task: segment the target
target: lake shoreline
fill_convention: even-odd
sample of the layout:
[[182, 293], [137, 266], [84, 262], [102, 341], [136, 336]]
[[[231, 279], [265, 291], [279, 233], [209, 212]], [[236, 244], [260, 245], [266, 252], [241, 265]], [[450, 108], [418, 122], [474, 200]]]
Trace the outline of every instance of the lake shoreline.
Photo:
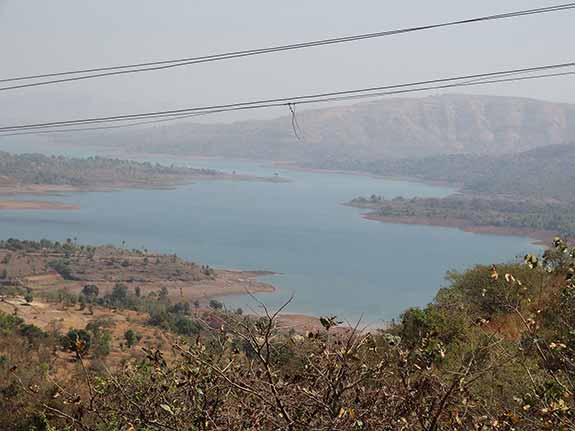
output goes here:
[[63, 210], [67, 211], [72, 210], [78, 210], [81, 208], [76, 205], [72, 205], [58, 202], [40, 201], [12, 200], [0, 200], [0, 210], [5, 210], [9, 211], [14, 210]]
[[[341, 203], [368, 190], [377, 190], [388, 196], [442, 196], [451, 193], [453, 189], [438, 189], [423, 186], [421, 181], [406, 183], [381, 181], [368, 174], [360, 174], [363, 178], [332, 174], [326, 176], [293, 172], [271, 168], [269, 163], [244, 164], [223, 160], [199, 164], [206, 169], [233, 170], [266, 177], [278, 172], [293, 183], [280, 187], [263, 184], [241, 187], [241, 196], [234, 184], [212, 181], [188, 187], [175, 187], [175, 192], [152, 191], [148, 194], [127, 190], [117, 194], [96, 194], [82, 198], [75, 194], [66, 196], [65, 202], [78, 202], [82, 207], [82, 212], [52, 216], [45, 214], [19, 219], [6, 216], [8, 233], [13, 237], [43, 237], [48, 231], [50, 240], [75, 236], [84, 242], [121, 241], [138, 246], [172, 251], [193, 261], [207, 262], [216, 268], [263, 268], [284, 274], [280, 281], [271, 277], [257, 280], [276, 285], [262, 289], [261, 298], [271, 310], [275, 311], [292, 291], [305, 307], [294, 304], [287, 313], [305, 317], [292, 317], [304, 326], [309, 319], [317, 322], [319, 316], [335, 313], [345, 315], [347, 304], [353, 304], [355, 310], [365, 311], [368, 321], [379, 322], [380, 318], [390, 319], [403, 311], [407, 304], [423, 305], [430, 300], [442, 281], [444, 267], [430, 266], [425, 277], [414, 277], [421, 282], [432, 278], [434, 284], [413, 293], [398, 293], [394, 284], [401, 285], [402, 263], [394, 261], [396, 252], [381, 249], [381, 244], [391, 238], [397, 241], [397, 231], [393, 226], [385, 228], [362, 221], [359, 212], [342, 207]], [[497, 249], [488, 248], [489, 241], [452, 233], [452, 248], [466, 247], [462, 254], [441, 249], [442, 263], [454, 256], [457, 269], [480, 256], [490, 262], [526, 251], [524, 239], [503, 241]], [[203, 303], [215, 298], [245, 309], [252, 302], [245, 295], [256, 290], [230, 284], [194, 291], [193, 286], [173, 282], [166, 285], [177, 299], [180, 294], [179, 287]], [[425, 241], [430, 240], [429, 246], [433, 249], [434, 234], [422, 232]], [[345, 285], [354, 286], [362, 295], [351, 295]], [[390, 277], [389, 282], [380, 287], [381, 272]], [[134, 212], [142, 215], [141, 221], [132, 225]], [[380, 259], [389, 262], [390, 268], [380, 268]], [[381, 305], [374, 305], [370, 298], [380, 298]], [[356, 281], [355, 272], [366, 275]], [[106, 211], [106, 217], [101, 219], [99, 213]], [[237, 273], [233, 278], [248, 278]], [[409, 304], [402, 296], [410, 296]], [[241, 295], [237, 301], [232, 297], [237, 294]]]
[[[459, 192], [463, 185], [441, 180], [432, 180], [415, 177], [403, 177], [375, 174], [363, 171], [346, 170], [342, 169], [316, 168], [301, 166], [296, 161], [280, 160], [272, 160], [228, 157], [193, 155], [185, 154], [178, 157], [184, 160], [191, 161], [209, 161], [234, 160], [240, 162], [250, 162], [267, 166], [294, 171], [329, 174], [335, 174], [365, 177], [375, 179], [379, 179], [391, 181], [402, 181], [434, 186], [455, 188], [455, 192]], [[173, 154], [169, 153], [148, 153], [133, 154], [135, 153], [121, 153], [121, 155], [130, 158], [139, 158], [137, 157], [152, 158], [160, 156], [177, 157]]]
[[[262, 177], [247, 175], [219, 174], [217, 175], [199, 175], [192, 178], [174, 181], [142, 182], [119, 181], [114, 183], [98, 185], [80, 186], [49, 184], [17, 184], [0, 186], [0, 196], [20, 196], [24, 195], [37, 196], [59, 196], [69, 193], [82, 193], [113, 192], [131, 189], [150, 190], [172, 190], [178, 187], [194, 184], [198, 182], [211, 181], [252, 182], [286, 183], [290, 180], [280, 177]], [[65, 210], [78, 210], [79, 206], [60, 202], [42, 201], [32, 201], [16, 199], [0, 199], [0, 210], [48, 210], [52, 209]]]
[[464, 185], [441, 180], [433, 180], [414, 177], [406, 177], [382, 175], [361, 171], [320, 168], [315, 168], [299, 166], [296, 162], [282, 161], [271, 161], [270, 163], [274, 166], [284, 169], [303, 172], [346, 175], [363, 177], [392, 181], [411, 182], [426, 185], [442, 187], [449, 187], [454, 189], [454, 193], [459, 193]]
[[189, 291], [190, 295], [190, 299], [216, 299], [234, 295], [252, 295], [258, 293], [274, 293], [278, 291], [277, 287], [269, 283], [259, 281], [258, 277], [269, 275], [274, 275], [275, 273], [268, 271], [248, 270], [224, 269], [220, 269], [215, 271], [218, 276], [214, 283], [206, 283], [205, 287], [199, 286], [195, 286]]
[[[377, 221], [392, 224], [416, 225], [442, 227], [458, 229], [469, 233], [493, 235], [525, 237], [533, 241], [533, 245], [544, 246], [549, 246], [556, 234], [556, 233], [549, 231], [526, 228], [521, 228], [494, 226], [486, 225], [484, 226], [474, 225], [464, 220], [451, 218], [407, 216], [383, 216], [372, 213], [367, 213], [362, 215], [365, 220]], [[359, 208], [352, 205], [347, 205], [352, 207]]]
[[[381, 216], [371, 213], [362, 214], [363, 219], [392, 224], [416, 225], [442, 227], [458, 229], [465, 232], [487, 235], [508, 236], [525, 237], [532, 241], [534, 245], [539, 246], [548, 247], [557, 235], [556, 232], [526, 228], [491, 226], [484, 226], [474, 225], [465, 221], [451, 218], [440, 218], [418, 217]], [[461, 193], [464, 184], [451, 183], [447, 181], [433, 180], [428, 180], [416, 177], [398, 177], [372, 174], [367, 172], [331, 169], [302, 167], [290, 162], [277, 161], [272, 163], [285, 169], [305, 172], [335, 174], [358, 176], [391, 181], [400, 181], [411, 182], [426, 185], [444, 187], [450, 187], [454, 189], [453, 194]], [[361, 209], [362, 207], [354, 205], [350, 203], [344, 203], [341, 205]]]

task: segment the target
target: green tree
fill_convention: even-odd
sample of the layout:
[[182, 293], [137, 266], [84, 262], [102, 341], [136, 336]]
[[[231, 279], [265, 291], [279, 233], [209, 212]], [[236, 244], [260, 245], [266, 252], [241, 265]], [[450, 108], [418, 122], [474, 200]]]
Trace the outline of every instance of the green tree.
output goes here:
[[140, 341], [141, 337], [141, 336], [131, 329], [129, 329], [125, 332], [124, 336], [127, 346], [130, 348], [135, 345]]
[[109, 295], [109, 299], [112, 304], [118, 306], [123, 306], [127, 304], [128, 300], [128, 287], [121, 283], [116, 283], [112, 290], [111, 294]]
[[201, 330], [201, 325], [198, 323], [188, 318], [184, 317], [178, 317], [174, 323], [174, 327], [177, 333], [182, 335], [191, 336], [199, 334]]
[[213, 299], [209, 301], [209, 304], [210, 308], [211, 308], [218, 311], [223, 309], [224, 305], [223, 303], [215, 299]]
[[94, 302], [98, 296], [99, 294], [99, 289], [96, 285], [92, 284], [88, 284], [90, 285], [85, 285], [82, 290], [81, 293], [88, 301], [89, 302]]
[[60, 259], [60, 260], [49, 262], [49, 266], [58, 273], [66, 280], [75, 280], [75, 276], [72, 274], [72, 270], [69, 265], [68, 261], [64, 259]]
[[110, 354], [111, 350], [112, 339], [112, 335], [109, 331], [105, 330], [100, 332], [93, 337], [93, 352], [96, 357], [104, 357]]
[[91, 334], [91, 338], [92, 350], [95, 356], [101, 358], [108, 355], [111, 351], [112, 335], [106, 328], [112, 327], [113, 323], [110, 319], [95, 319], [87, 324], [85, 329]]

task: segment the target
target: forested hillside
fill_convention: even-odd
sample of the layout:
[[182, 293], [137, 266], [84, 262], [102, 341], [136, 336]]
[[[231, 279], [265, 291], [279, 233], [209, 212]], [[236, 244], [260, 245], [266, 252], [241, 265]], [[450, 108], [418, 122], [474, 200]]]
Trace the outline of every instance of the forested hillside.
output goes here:
[[366, 162], [358, 162], [350, 161], [338, 163], [337, 167], [344, 169], [365, 171], [380, 175], [406, 177], [428, 180], [444, 181], [454, 184], [461, 184], [463, 192], [487, 193], [493, 195], [508, 195], [535, 198], [545, 201], [560, 200], [564, 202], [575, 202], [575, 171], [571, 168], [575, 162], [575, 144], [567, 144], [544, 147], [516, 154], [509, 154], [498, 156], [460, 155], [446, 155], [414, 159], [392, 160], [374, 160]]

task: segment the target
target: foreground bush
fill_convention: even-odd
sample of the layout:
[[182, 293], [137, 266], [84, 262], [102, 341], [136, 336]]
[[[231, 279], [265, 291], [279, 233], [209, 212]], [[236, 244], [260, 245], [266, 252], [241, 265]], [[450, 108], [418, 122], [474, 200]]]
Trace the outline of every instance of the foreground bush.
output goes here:
[[[47, 380], [28, 369], [5, 371], [13, 357], [0, 363], [7, 382], [0, 389], [1, 400], [11, 412], [23, 412], [20, 429], [39, 429], [32, 421], [59, 429], [90, 430], [400, 430], [575, 430], [575, 251], [557, 238], [553, 249], [540, 258], [527, 255], [523, 264], [477, 267], [463, 274], [450, 274], [451, 285], [439, 292], [435, 301], [425, 308], [405, 311], [400, 323], [388, 330], [369, 332], [360, 328], [340, 328], [334, 316], [321, 319], [325, 330], [302, 335], [288, 334], [277, 326], [278, 313], [265, 310], [259, 319], [218, 311], [217, 325], [186, 317], [185, 324], [174, 328], [183, 338], [171, 347], [171, 356], [156, 349], [144, 348], [146, 359], [130, 363], [116, 373], [95, 373], [85, 367], [82, 343], [70, 347], [78, 357], [78, 373], [73, 384], [50, 386]], [[5, 317], [0, 320], [7, 333], [17, 337], [22, 321]], [[79, 342], [83, 339], [77, 331], [66, 338]], [[188, 322], [193, 322], [193, 331], [188, 331]]]

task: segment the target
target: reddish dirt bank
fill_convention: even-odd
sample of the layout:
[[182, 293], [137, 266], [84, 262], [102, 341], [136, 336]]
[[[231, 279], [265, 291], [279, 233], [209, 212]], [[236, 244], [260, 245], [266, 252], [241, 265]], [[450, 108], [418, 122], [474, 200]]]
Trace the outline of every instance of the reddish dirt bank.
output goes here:
[[378, 221], [387, 223], [423, 225], [456, 228], [468, 232], [486, 234], [509, 236], [521, 236], [531, 238], [535, 240], [537, 244], [544, 245], [549, 245], [557, 234], [555, 232], [525, 228], [502, 227], [496, 226], [477, 226], [461, 219], [445, 217], [425, 217], [407, 216], [403, 217], [393, 216], [381, 216], [373, 214], [366, 214], [362, 216], [366, 219]]
[[5, 200], [0, 200], [0, 210], [76, 210], [80, 208], [75, 205], [71, 205], [58, 202], [36, 201]]

